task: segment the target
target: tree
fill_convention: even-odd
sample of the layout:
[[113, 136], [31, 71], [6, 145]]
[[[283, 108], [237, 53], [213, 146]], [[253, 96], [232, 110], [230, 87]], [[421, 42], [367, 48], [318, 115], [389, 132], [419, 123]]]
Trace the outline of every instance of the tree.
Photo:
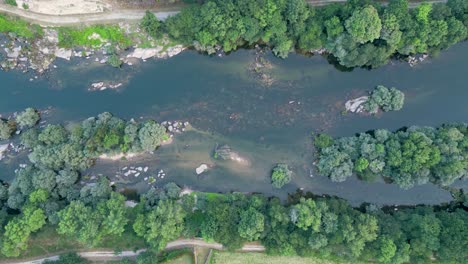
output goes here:
[[292, 173], [287, 164], [283, 164], [281, 163], [276, 165], [273, 169], [273, 171], [271, 177], [273, 187], [278, 188], [278, 189], [282, 187], [291, 181]]
[[437, 255], [440, 260], [450, 262], [456, 263], [460, 263], [464, 262], [467, 256], [466, 255], [465, 250], [468, 246], [468, 228], [466, 224], [468, 220], [468, 213], [462, 209], [458, 209], [454, 212], [450, 212], [442, 211], [437, 214], [437, 218], [441, 221], [440, 243], [440, 247], [437, 252]]
[[382, 28], [382, 24], [377, 11], [373, 6], [368, 6], [361, 9], [359, 9], [353, 12], [353, 14], [345, 23], [346, 30], [347, 30], [355, 41], [359, 43], [363, 43], [375, 40], [380, 36], [380, 32]]
[[314, 139], [314, 145], [319, 149], [323, 149], [332, 146], [334, 142], [332, 137], [326, 134], [321, 133], [323, 134], [318, 134]]
[[147, 213], [138, 215], [133, 225], [133, 228], [137, 235], [144, 238], [146, 242], [150, 244], [152, 248], [158, 251], [163, 250], [168, 242], [179, 237], [184, 227], [184, 223], [185, 213], [179, 203], [171, 200], [166, 200], [160, 202], [156, 208]]
[[161, 145], [162, 141], [167, 139], [166, 128], [157, 123], [153, 121], [147, 121], [139, 131], [139, 139], [141, 143], [141, 146], [144, 150], [149, 151], [154, 151], [157, 147]]
[[151, 37], [158, 37], [161, 33], [160, 31], [161, 23], [154, 14], [153, 12], [147, 10], [140, 24], [143, 30], [147, 32]]
[[361, 158], [357, 159], [354, 165], [354, 169], [358, 172], [363, 172], [369, 166], [369, 162], [366, 158], [360, 157]]
[[58, 234], [64, 234], [75, 238], [87, 245], [95, 245], [101, 241], [106, 236], [113, 235], [120, 236], [123, 232], [128, 220], [125, 214], [125, 207], [124, 203], [125, 199], [121, 194], [116, 193], [112, 193], [110, 199], [99, 202], [96, 206], [87, 206], [81, 201], [73, 201], [66, 207], [62, 210], [58, 212], [59, 222], [57, 230]]
[[32, 149], [39, 145], [40, 143], [38, 138], [39, 134], [38, 130], [34, 128], [30, 128], [22, 133], [20, 137], [21, 139], [21, 144], [22, 144], [28, 148], [30, 148]]
[[40, 229], [45, 223], [46, 218], [42, 209], [36, 208], [30, 205], [26, 205], [23, 209], [23, 214], [12, 219], [8, 223], [5, 227], [5, 232], [3, 235], [2, 247], [1, 251], [5, 256], [10, 257], [16, 257], [20, 255], [21, 251], [27, 249], [27, 241], [31, 233], [36, 231]]
[[2, 119], [0, 119], [0, 140], [2, 140], [9, 139], [16, 130], [16, 123], [10, 120], [9, 121]]
[[240, 215], [240, 221], [238, 225], [238, 231], [240, 236], [250, 241], [258, 240], [264, 230], [265, 219], [263, 214], [259, 212], [253, 207], [249, 207], [248, 209], [241, 212]]
[[48, 124], [42, 131], [39, 135], [39, 140], [47, 145], [55, 145], [63, 143], [67, 140], [67, 136], [68, 134], [64, 127], [60, 125], [52, 125]]
[[18, 124], [20, 128], [24, 128], [31, 127], [35, 126], [40, 119], [40, 115], [39, 115], [38, 111], [32, 108], [27, 108], [16, 116], [16, 121]]
[[322, 212], [318, 209], [314, 200], [301, 198], [298, 204], [294, 205], [290, 211], [290, 217], [291, 221], [298, 227], [304, 230], [312, 229], [314, 231], [319, 231], [319, 226], [320, 228], [321, 222]]

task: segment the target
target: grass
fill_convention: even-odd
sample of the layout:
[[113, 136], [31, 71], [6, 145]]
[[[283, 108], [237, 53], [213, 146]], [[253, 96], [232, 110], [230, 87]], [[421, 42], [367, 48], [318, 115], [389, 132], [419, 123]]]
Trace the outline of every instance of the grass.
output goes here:
[[158, 262], [166, 264], [193, 264], [195, 263], [193, 253], [191, 248], [183, 248], [185, 249], [180, 249], [174, 250], [167, 252], [165, 252], [159, 257]]
[[[65, 48], [71, 48], [79, 46], [84, 47], [98, 47], [102, 46], [105, 42], [109, 42], [122, 47], [131, 46], [131, 39], [127, 37], [119, 26], [113, 25], [97, 25], [83, 28], [78, 28], [62, 27], [58, 29], [59, 46]], [[98, 35], [97, 37], [93, 37], [93, 35]]]
[[20, 37], [23, 37], [29, 39], [35, 38], [40, 36], [44, 33], [41, 27], [37, 25], [32, 25], [20, 19], [12, 18], [2, 15], [0, 15], [0, 32], [5, 33], [12, 33]]
[[202, 247], [195, 247], [195, 249], [197, 253], [197, 263], [200, 264], [204, 264], [209, 254], [210, 250], [210, 248]]
[[132, 230], [131, 225], [127, 225], [126, 229], [121, 236], [108, 237], [95, 247], [91, 248], [84, 246], [77, 241], [68, 237], [58, 234], [53, 226], [46, 226], [36, 233], [31, 234], [27, 250], [23, 252], [18, 258], [6, 258], [1, 255], [0, 260], [15, 259], [23, 259], [32, 258], [40, 256], [61, 254], [62, 253], [76, 251], [91, 251], [94, 249], [113, 249], [117, 251], [122, 250], [137, 250], [146, 247], [143, 239], [139, 238]]
[[[238, 253], [223, 251], [214, 251], [210, 264], [270, 264], [282, 264], [286, 263], [303, 264], [330, 264], [345, 263], [329, 260], [324, 260], [317, 258], [312, 258], [293, 256], [270, 256], [263, 253]], [[356, 264], [356, 262], [352, 262]]]

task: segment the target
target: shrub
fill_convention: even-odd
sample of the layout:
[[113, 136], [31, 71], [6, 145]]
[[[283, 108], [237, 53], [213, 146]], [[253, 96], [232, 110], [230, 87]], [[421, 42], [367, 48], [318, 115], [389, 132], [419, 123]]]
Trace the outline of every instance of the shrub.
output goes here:
[[5, 3], [12, 6], [17, 6], [17, 4], [16, 0], [5, 0]]
[[278, 188], [280, 188], [291, 181], [292, 173], [293, 172], [289, 169], [287, 164], [285, 164], [279, 163], [281, 164], [277, 164], [273, 170], [271, 177], [273, 187]]
[[113, 54], [108, 58], [107, 62], [108, 64], [116, 68], [120, 68], [122, 64], [122, 62], [119, 57], [118, 55], [114, 54]]
[[37, 123], [40, 119], [40, 116], [36, 109], [31, 108], [27, 108], [26, 110], [17, 115], [16, 120], [20, 128], [31, 127], [37, 124]]

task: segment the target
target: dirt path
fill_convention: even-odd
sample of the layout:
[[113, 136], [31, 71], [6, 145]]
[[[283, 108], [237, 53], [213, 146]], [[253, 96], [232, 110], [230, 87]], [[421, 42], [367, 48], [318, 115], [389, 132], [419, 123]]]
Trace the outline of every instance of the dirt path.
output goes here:
[[[26, 11], [18, 8], [9, 6], [4, 4], [0, 4], [0, 13], [2, 13], [14, 16], [18, 16], [27, 21], [46, 26], [68, 26], [80, 24], [105, 24], [123, 22], [132, 22], [139, 21], [144, 15], [146, 11], [144, 10], [118, 10], [106, 12], [89, 14], [58, 15], [51, 15], [38, 13], [34, 13], [30, 11]], [[170, 16], [177, 14], [180, 11], [154, 11], [155, 15], [160, 19], [163, 20]]]
[[[78, 254], [84, 258], [97, 261], [101, 261], [116, 260], [127, 257], [134, 257], [145, 251], [145, 249], [142, 249], [135, 252], [133, 251], [123, 251], [119, 254], [115, 254], [114, 250], [106, 250], [83, 252], [78, 252]], [[212, 243], [204, 241], [201, 239], [180, 239], [168, 243], [165, 250], [169, 250], [181, 248], [194, 247], [196, 246], [209, 248], [219, 250], [223, 250], [222, 244], [218, 243]], [[60, 256], [56, 255], [47, 257], [39, 258], [32, 260], [24, 261], [18, 260], [20, 261], [9, 260], [8, 262], [0, 261], [0, 263], [23, 264], [39, 264], [46, 260], [58, 260]], [[243, 246], [239, 251], [246, 252], [262, 252], [266, 250], [263, 245], [252, 243], [248, 243]]]

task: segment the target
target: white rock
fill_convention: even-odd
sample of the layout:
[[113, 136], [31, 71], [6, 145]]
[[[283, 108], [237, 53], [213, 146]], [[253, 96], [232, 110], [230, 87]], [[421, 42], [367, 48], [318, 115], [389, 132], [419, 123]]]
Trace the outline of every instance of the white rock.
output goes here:
[[137, 173], [136, 172], [135, 177], [138, 177], [140, 174], [141, 173]]
[[141, 172], [142, 170], [143, 172], [143, 168], [141, 167], [137, 167], [137, 170]]
[[127, 170], [128, 167], [123, 167], [122, 170]]
[[147, 172], [149, 168], [147, 165], [144, 169], [144, 172]]
[[208, 170], [208, 165], [204, 164], [201, 164], [200, 166], [196, 168], [196, 172], [198, 176], [199, 175], [204, 172]]
[[70, 59], [72, 55], [72, 50], [62, 49], [64, 48], [60, 48], [56, 50], [55, 49], [54, 55], [59, 58], [62, 58], [66, 60], [70, 60]]
[[368, 100], [368, 96], [363, 96], [361, 97], [347, 101], [345, 104], [346, 111], [357, 113], [363, 109], [363, 104]]
[[9, 145], [10, 144], [3, 144], [5, 145], [0, 145], [0, 160], [4, 159], [3, 158], [3, 153], [8, 149]]
[[156, 56], [161, 50], [162, 52], [162, 47], [159, 47], [155, 48], [149, 48], [145, 49], [141, 48], [137, 48], [131, 53], [127, 55], [127, 58], [137, 58], [145, 60]]

